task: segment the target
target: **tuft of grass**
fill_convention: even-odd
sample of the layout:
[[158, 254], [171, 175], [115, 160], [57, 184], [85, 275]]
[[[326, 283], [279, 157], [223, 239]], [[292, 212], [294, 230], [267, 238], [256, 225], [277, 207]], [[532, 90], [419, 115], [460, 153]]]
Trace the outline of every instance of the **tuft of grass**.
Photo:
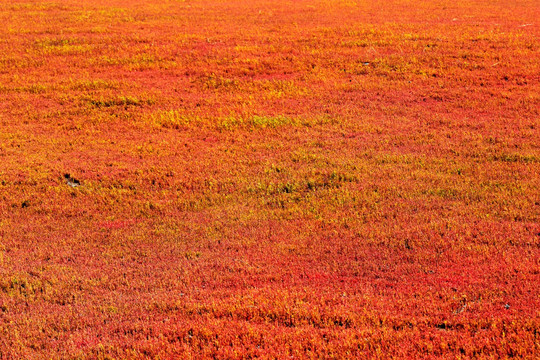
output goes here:
[[335, 120], [325, 116], [315, 116], [311, 118], [307, 118], [279, 115], [272, 116], [268, 115], [233, 115], [212, 117], [199, 115], [189, 112], [177, 110], [159, 110], [143, 116], [145, 122], [153, 125], [157, 127], [172, 129], [187, 129], [191, 127], [199, 127], [213, 129], [221, 131], [230, 131], [247, 130], [252, 131], [256, 130], [273, 129], [284, 127], [309, 127], [317, 125], [321, 125], [335, 122]]
[[87, 96], [82, 99], [91, 106], [99, 109], [100, 108], [122, 107], [126, 108], [134, 106], [138, 107], [148, 105], [152, 105], [156, 102], [152, 99], [142, 99], [138, 97], [134, 96], [124, 96], [106, 97], [102, 96], [96, 97]]

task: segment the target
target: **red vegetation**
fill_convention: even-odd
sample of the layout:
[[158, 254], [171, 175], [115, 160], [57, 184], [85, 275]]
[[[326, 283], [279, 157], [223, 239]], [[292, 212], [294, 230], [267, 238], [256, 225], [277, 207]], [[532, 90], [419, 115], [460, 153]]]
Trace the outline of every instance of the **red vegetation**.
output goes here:
[[540, 354], [540, 82], [538, 1], [451, 1], [247, 0], [15, 1], [0, 2], [0, 345], [0, 359], [271, 358], [538, 358]]

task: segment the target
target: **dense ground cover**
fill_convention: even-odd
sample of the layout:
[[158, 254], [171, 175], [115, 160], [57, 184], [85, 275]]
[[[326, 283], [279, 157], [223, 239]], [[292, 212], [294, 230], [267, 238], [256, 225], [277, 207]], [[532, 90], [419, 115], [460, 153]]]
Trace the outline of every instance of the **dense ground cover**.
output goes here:
[[[0, 341], [0, 359], [249, 358], [478, 358], [537, 357], [540, 353], [540, 118], [539, 3], [535, 1], [347, 1], [210, 0], [162, 1], [4, 1], [0, 3]], [[79, 181], [80, 187], [67, 185], [66, 174]]]

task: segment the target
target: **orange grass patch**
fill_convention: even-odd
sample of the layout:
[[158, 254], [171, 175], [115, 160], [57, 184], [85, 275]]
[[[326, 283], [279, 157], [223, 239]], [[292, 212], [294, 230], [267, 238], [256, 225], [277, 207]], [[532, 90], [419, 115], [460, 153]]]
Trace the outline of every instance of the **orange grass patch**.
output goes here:
[[93, 1], [5, 1], [0, 4], [0, 339], [0, 359], [335, 358], [537, 358], [540, 354], [540, 82], [538, 1], [416, 1], [278, 0]]

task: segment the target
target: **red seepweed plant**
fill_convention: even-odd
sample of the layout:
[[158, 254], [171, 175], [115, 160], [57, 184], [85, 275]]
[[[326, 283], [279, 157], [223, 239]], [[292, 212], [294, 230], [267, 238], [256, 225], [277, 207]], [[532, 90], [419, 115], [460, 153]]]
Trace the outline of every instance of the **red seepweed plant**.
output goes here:
[[532, 1], [384, 1], [313, 0], [299, 1], [255, 0], [113, 1], [33, 1], [0, 2], [0, 343], [0, 359], [152, 359], [425, 358], [538, 358], [540, 354], [540, 167], [538, 25], [539, 3]]

